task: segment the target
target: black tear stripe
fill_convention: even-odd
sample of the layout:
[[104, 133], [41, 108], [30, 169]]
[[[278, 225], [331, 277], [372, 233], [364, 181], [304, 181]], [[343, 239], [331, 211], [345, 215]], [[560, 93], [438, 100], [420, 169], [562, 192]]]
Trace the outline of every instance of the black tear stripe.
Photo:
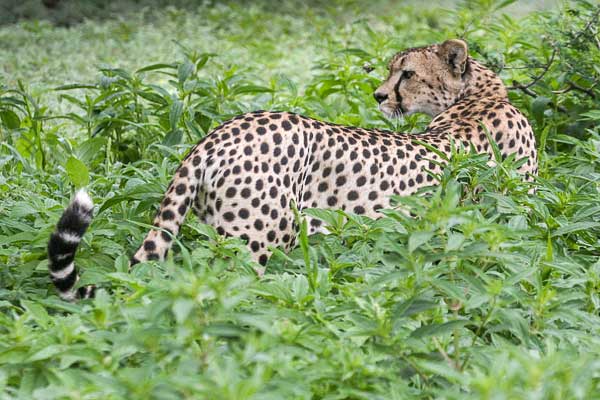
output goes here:
[[[93, 204], [87, 193], [80, 191], [65, 210], [56, 226], [56, 230], [51, 234], [47, 249], [50, 277], [55, 286], [58, 290], [61, 297], [66, 300], [74, 300], [80, 298], [84, 298], [93, 297], [95, 290], [91, 287], [87, 287], [79, 288], [78, 291], [72, 291], [78, 279], [77, 270], [73, 263], [76, 251], [83, 235], [91, 222], [93, 210]], [[69, 268], [71, 271], [67, 272]]]
[[399, 92], [399, 86], [402, 80], [402, 73], [400, 73], [400, 77], [399, 77], [397, 82], [394, 86], [394, 92], [396, 97], [396, 101], [398, 104], [401, 111], [402, 109], [401, 103], [402, 99], [401, 96]]

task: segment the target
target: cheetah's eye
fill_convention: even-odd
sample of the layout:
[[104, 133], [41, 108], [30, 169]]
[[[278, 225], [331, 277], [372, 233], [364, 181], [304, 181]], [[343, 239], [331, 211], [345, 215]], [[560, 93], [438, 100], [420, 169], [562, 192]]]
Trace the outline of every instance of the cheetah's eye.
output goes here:
[[402, 76], [403, 79], [409, 79], [413, 77], [415, 73], [414, 71], [403, 71]]

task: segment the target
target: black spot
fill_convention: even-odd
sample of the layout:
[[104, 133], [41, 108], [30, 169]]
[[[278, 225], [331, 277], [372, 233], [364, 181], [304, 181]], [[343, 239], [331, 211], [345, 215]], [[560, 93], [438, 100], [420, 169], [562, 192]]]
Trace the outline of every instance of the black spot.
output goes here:
[[282, 217], [279, 224], [279, 228], [281, 231], [285, 230], [288, 224], [288, 222], [286, 218], [284, 217]]
[[264, 226], [262, 220], [258, 219], [257, 218], [254, 222], [254, 228], [259, 231], [261, 231], [262, 230]]
[[170, 210], [164, 210], [162, 213], [162, 218], [165, 220], [172, 220], [175, 218], [175, 214]]
[[238, 216], [243, 219], [247, 219], [249, 216], [249, 211], [245, 208], [241, 208], [238, 212]]
[[161, 231], [161, 235], [162, 239], [166, 242], [170, 242], [172, 239], [171, 235], [170, 235], [165, 231]]
[[246, 187], [247, 188], [242, 189], [241, 194], [242, 197], [246, 199], [250, 197], [251, 195], [251, 191], [250, 189]]
[[228, 211], [223, 214], [224, 219], [228, 222], [232, 222], [235, 218], [235, 216], [232, 212]]
[[150, 240], [144, 242], [144, 250], [150, 252], [152, 252], [156, 250], [156, 245], [154, 241]]
[[365, 212], [365, 211], [364, 207], [360, 206], [356, 206], [355, 208], [354, 206], [353, 212], [356, 214], [364, 214]]
[[235, 187], [230, 187], [226, 190], [225, 195], [227, 198], [231, 198], [235, 196], [237, 191]]
[[176, 194], [181, 195], [183, 195], [186, 191], [186, 185], [182, 183], [178, 185], [177, 185], [175, 189]]
[[349, 199], [347, 200], [353, 201], [358, 199], [359, 195], [357, 191], [351, 190], [348, 194], [347, 198]]

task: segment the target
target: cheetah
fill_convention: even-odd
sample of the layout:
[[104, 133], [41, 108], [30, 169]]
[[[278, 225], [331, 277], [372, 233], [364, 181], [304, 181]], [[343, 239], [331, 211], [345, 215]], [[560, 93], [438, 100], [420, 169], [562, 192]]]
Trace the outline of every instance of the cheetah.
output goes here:
[[[520, 168], [520, 172], [530, 177], [537, 173], [536, 145], [531, 126], [523, 114], [508, 101], [506, 88], [497, 75], [469, 56], [467, 44], [463, 40], [454, 39], [438, 44], [405, 50], [396, 54], [389, 63], [389, 76], [373, 94], [379, 108], [388, 118], [422, 112], [434, 118], [423, 133], [410, 135], [383, 130], [336, 125], [288, 112], [257, 111], [238, 116], [220, 125], [193, 147], [178, 168], [159, 207], [152, 229], [131, 259], [131, 265], [148, 260], [163, 260], [189, 209], [193, 209], [201, 221], [215, 227], [219, 234], [239, 237], [246, 241], [254, 260], [263, 267], [267, 262], [271, 246], [289, 250], [296, 240], [292, 203], [300, 210], [307, 208], [335, 208], [375, 218], [380, 217], [379, 210], [388, 206], [391, 195], [409, 196], [419, 188], [436, 184], [433, 174], [441, 172], [442, 157], [428, 149], [424, 143], [450, 156], [452, 140], [485, 153], [493, 153], [487, 134], [494, 138], [503, 156], [511, 154], [528, 159]], [[94, 296], [94, 287], [75, 288], [78, 276], [74, 263], [75, 250], [91, 220], [93, 205], [87, 193], [80, 191], [66, 209], [49, 241], [48, 248], [50, 276], [61, 296], [67, 301]], [[310, 233], [325, 232], [320, 220], [308, 218]]]

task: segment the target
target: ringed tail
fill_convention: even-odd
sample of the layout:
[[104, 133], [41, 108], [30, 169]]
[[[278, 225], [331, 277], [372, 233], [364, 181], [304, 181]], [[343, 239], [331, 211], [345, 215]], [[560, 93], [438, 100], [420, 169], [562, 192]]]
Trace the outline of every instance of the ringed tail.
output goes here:
[[[163, 260], [172, 244], [172, 239], [178, 232], [190, 207], [199, 190], [199, 186], [203, 173], [200, 167], [203, 163], [203, 156], [200, 149], [195, 145], [179, 167], [166, 193], [154, 222], [155, 229], [150, 230], [140, 247], [130, 261], [130, 267], [141, 261], [152, 260]], [[95, 296], [95, 286], [92, 285], [73, 290], [79, 278], [74, 262], [75, 253], [82, 238], [92, 219], [93, 203], [90, 197], [84, 190], [80, 190], [65, 210], [49, 240], [48, 251], [50, 278], [58, 290], [61, 298], [70, 302]]]
[[93, 203], [86, 191], [79, 190], [60, 218], [55, 231], [51, 234], [47, 249], [49, 261], [48, 267], [51, 279], [58, 291], [61, 298], [68, 301], [92, 297], [94, 296], [95, 286], [81, 287], [77, 290], [73, 290], [79, 278], [74, 262], [75, 253], [82, 238], [92, 219]]

